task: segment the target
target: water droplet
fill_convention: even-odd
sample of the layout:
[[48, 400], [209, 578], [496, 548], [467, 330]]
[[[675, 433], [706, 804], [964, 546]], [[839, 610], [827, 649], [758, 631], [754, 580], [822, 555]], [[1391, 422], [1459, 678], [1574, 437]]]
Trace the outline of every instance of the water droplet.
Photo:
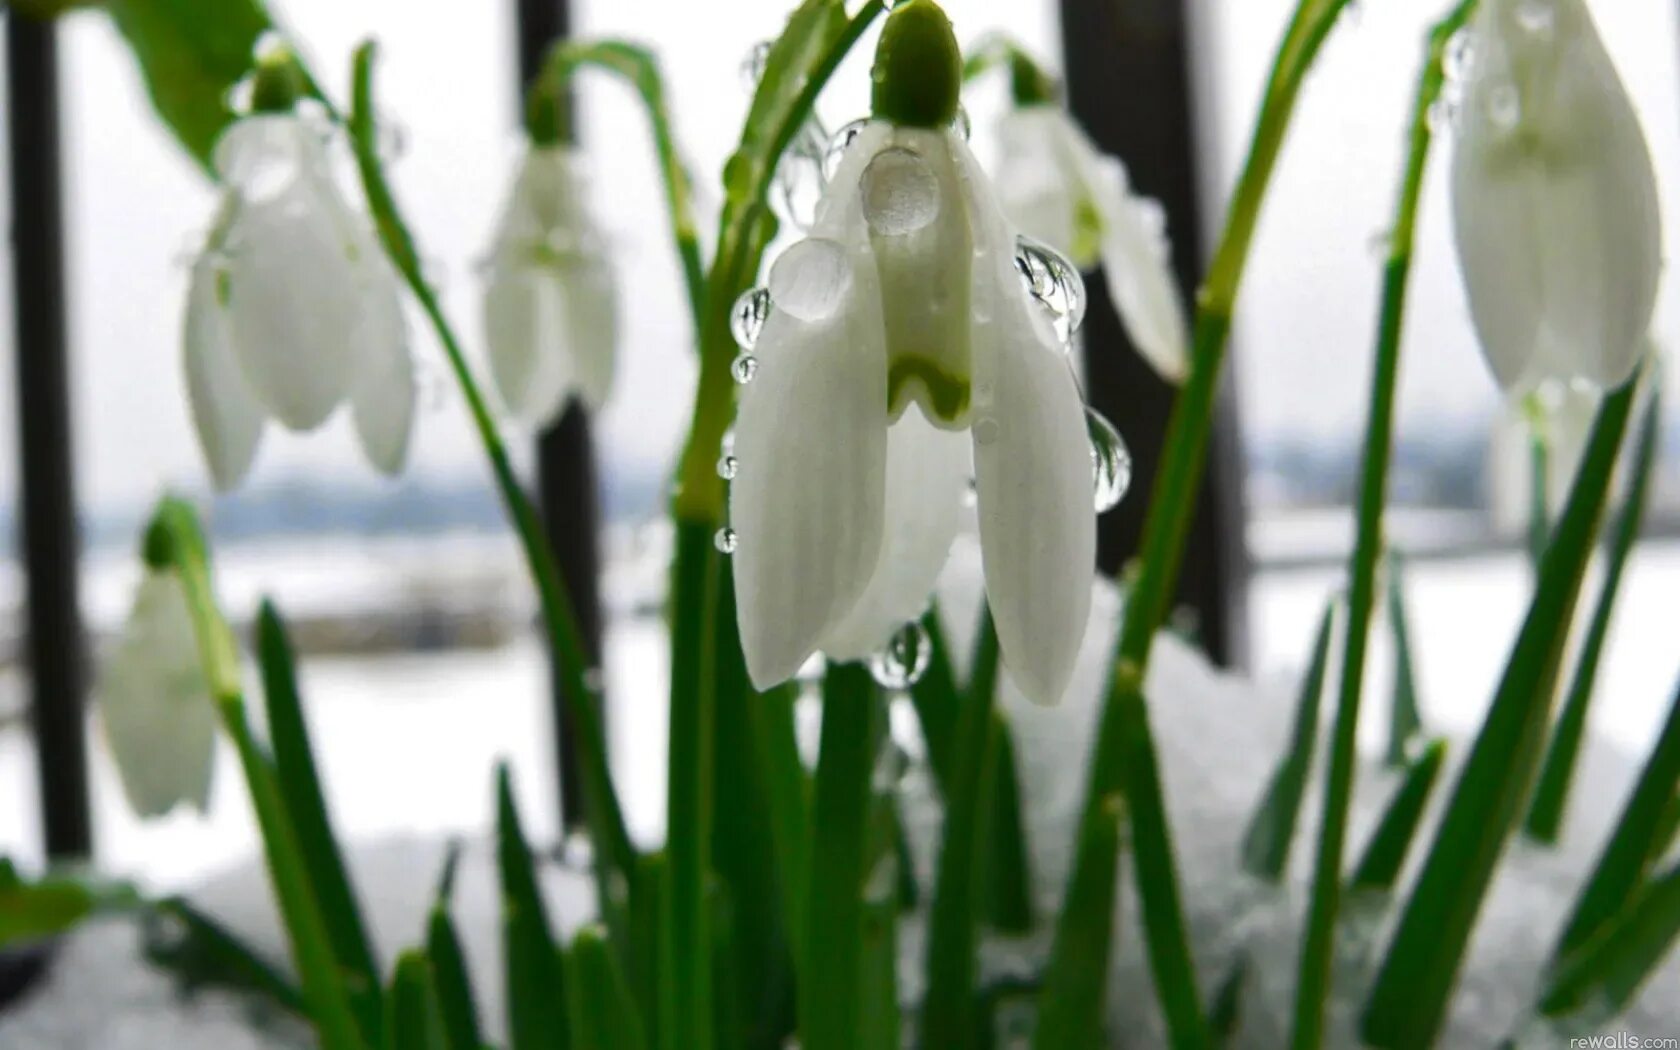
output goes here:
[[736, 300], [731, 312], [731, 331], [738, 346], [744, 351], [749, 351], [754, 347], [769, 316], [772, 306], [771, 294], [764, 288], [754, 288], [742, 293]]
[[579, 830], [567, 833], [561, 842], [559, 860], [561, 866], [577, 872], [590, 872], [594, 869], [595, 853], [592, 839], [586, 831]]
[[970, 476], [962, 495], [962, 502], [964, 507], [972, 509], [978, 506], [978, 488], [976, 479]]
[[864, 216], [873, 232], [882, 235], [905, 235], [921, 229], [933, 222], [940, 210], [940, 189], [936, 176], [923, 158], [912, 150], [892, 146], [875, 155], [862, 173], [861, 188]]
[[751, 354], [743, 353], [735, 358], [731, 366], [731, 373], [736, 383], [744, 385], [750, 383], [756, 376], [759, 365], [758, 359]]
[[1358, 0], [1350, 0], [1343, 9], [1339, 17], [1340, 25], [1345, 29], [1357, 29], [1362, 22], [1363, 16], [1363, 4]]
[[740, 73], [746, 88], [749, 92], [755, 91], [764, 73], [772, 46], [772, 41], [765, 40], [754, 43], [740, 65]]
[[1432, 132], [1439, 134], [1447, 134], [1456, 128], [1460, 107], [1455, 99], [1443, 96], [1436, 99], [1430, 106], [1427, 112], [1427, 119]]
[[910, 621], [899, 628], [887, 642], [884, 648], [870, 657], [869, 668], [872, 676], [882, 688], [893, 690], [908, 689], [921, 679], [930, 661], [931, 649], [927, 633], [918, 621]]
[[778, 166], [773, 185], [778, 212], [798, 230], [807, 231], [814, 226], [825, 183], [822, 177], [820, 161], [790, 149]]
[[734, 455], [724, 454], [717, 460], [716, 470], [719, 477], [725, 480], [733, 480], [738, 472], [738, 460]]
[[1094, 409], [1086, 408], [1086, 420], [1091, 449], [1093, 472], [1094, 506], [1098, 513], [1106, 512], [1118, 504], [1125, 495], [1131, 484], [1133, 468], [1131, 456], [1122, 438], [1112, 423]]
[[1510, 130], [1516, 127], [1521, 115], [1521, 104], [1516, 88], [1511, 84], [1497, 84], [1490, 89], [1486, 102], [1487, 116], [1499, 130]]
[[1468, 77], [1475, 61], [1475, 45], [1473, 35], [1466, 29], [1461, 29], [1450, 38], [1443, 55], [1443, 71], [1447, 80], [1461, 82]]
[[846, 150], [858, 136], [868, 123], [868, 119], [858, 119], [843, 125], [829, 140], [822, 157], [822, 173], [825, 181], [831, 181], [838, 170]]
[[1078, 271], [1068, 260], [1044, 244], [1026, 237], [1018, 237], [1014, 262], [1025, 291], [1045, 309], [1058, 338], [1065, 347], [1071, 342], [1072, 334], [1082, 323], [1086, 307], [1086, 294], [1083, 280]]
[[995, 443], [1000, 435], [1001, 428], [996, 419], [989, 417], [976, 419], [972, 426], [973, 437], [975, 442], [982, 445], [989, 445]]
[[962, 140], [966, 141], [970, 140], [972, 131], [972, 122], [965, 106], [959, 103], [958, 110], [951, 124], [952, 130], [956, 132]]
[[407, 127], [389, 114], [378, 117], [376, 147], [381, 160], [390, 164], [406, 155], [409, 145], [409, 135]]
[[300, 177], [301, 171], [297, 156], [291, 151], [265, 148], [247, 163], [241, 164], [233, 176], [233, 181], [241, 198], [248, 203], [264, 203], [276, 200], [290, 189]]
[[1516, 22], [1526, 32], [1541, 37], [1550, 36], [1555, 26], [1556, 13], [1552, 0], [1521, 0], [1515, 10]]
[[835, 313], [851, 288], [852, 270], [844, 247], [834, 241], [823, 238], [810, 238], [793, 244], [777, 258], [771, 267], [768, 280], [769, 297], [774, 306], [807, 323], [815, 323], [827, 319]]
[[714, 536], [714, 545], [717, 550], [725, 554], [732, 554], [738, 549], [738, 537], [733, 529], [726, 526], [718, 530]]
[[253, 43], [251, 54], [254, 61], [259, 64], [280, 59], [290, 48], [283, 34], [275, 29], [271, 28], [260, 33]]

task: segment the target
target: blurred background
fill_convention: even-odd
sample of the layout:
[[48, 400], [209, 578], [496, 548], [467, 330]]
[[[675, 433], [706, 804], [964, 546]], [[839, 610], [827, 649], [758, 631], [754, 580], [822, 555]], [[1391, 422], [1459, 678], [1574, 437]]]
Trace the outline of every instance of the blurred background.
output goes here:
[[[511, 758], [525, 809], [539, 834], [557, 832], [555, 733], [547, 661], [531, 627], [536, 607], [459, 398], [427, 333], [413, 325], [422, 370], [422, 412], [407, 476], [379, 481], [364, 465], [343, 418], [313, 436], [270, 430], [249, 483], [237, 495], [212, 499], [185, 408], [178, 365], [185, 258], [202, 234], [215, 197], [207, 182], [152, 115], [133, 62], [106, 18], [83, 14], [56, 28], [69, 410], [68, 461], [39, 460], [37, 477], [68, 479], [79, 534], [76, 611], [86, 642], [87, 691], [97, 690], [97, 654], [126, 616], [142, 516], [166, 485], [204, 501], [226, 607], [237, 617], [269, 593], [288, 614], [308, 655], [304, 685], [340, 830], [354, 836], [481, 829], [490, 815], [490, 769], [498, 755]], [[1378, 246], [1387, 223], [1426, 23], [1441, 5], [1356, 0], [1308, 83], [1266, 206], [1236, 318], [1228, 412], [1209, 488], [1210, 501], [1191, 550], [1188, 621], [1220, 660], [1262, 678], [1292, 675], [1302, 666], [1323, 599], [1341, 580], [1351, 529], [1377, 298]], [[1443, 150], [1425, 193], [1403, 365], [1389, 535], [1409, 557], [1407, 589], [1425, 715], [1449, 731], [1479, 718], [1529, 593], [1523, 552], [1524, 445], [1474, 344], [1447, 229]], [[596, 176], [596, 205], [617, 249], [622, 291], [619, 388], [593, 424], [608, 713], [627, 811], [637, 835], [662, 830], [665, 652], [658, 615], [667, 540], [659, 524], [667, 472], [686, 424], [695, 371], [675, 259], [642, 113], [623, 84], [585, 76], [577, 96], [583, 138]], [[1133, 169], [1134, 182], [1167, 201], [1170, 234], [1187, 280], [1218, 229], [1289, 0], [947, 0], [964, 41], [1001, 28], [1071, 80], [1071, 105]], [[390, 0], [275, 0], [315, 68], [339, 98], [346, 94], [349, 51], [366, 35], [383, 41], [382, 103], [402, 132], [393, 175], [449, 310], [476, 342], [479, 283], [474, 271], [519, 148], [516, 123], [521, 15], [513, 0], [469, 5]], [[719, 195], [715, 178], [739, 133], [751, 86], [740, 68], [755, 42], [776, 35], [788, 0], [738, 0], [725, 6], [667, 0], [570, 0], [575, 33], [647, 42], [661, 53], [682, 148], [695, 178], [708, 236]], [[39, 392], [18, 387], [13, 341], [17, 269], [39, 260], [0, 252], [0, 851], [29, 864], [44, 856], [42, 772], [31, 724], [19, 410]], [[1680, 586], [1680, 430], [1672, 421], [1664, 438], [1645, 541], [1634, 555], [1593, 709], [1596, 728], [1629, 746], [1650, 739], [1673, 681]], [[95, 719], [73, 716], [85, 727], [93, 857], [156, 888], [177, 886], [247, 854], [257, 839], [231, 762], [221, 761], [210, 813], [180, 813], [143, 828], [127, 813]], [[1591, 9], [1638, 106], [1672, 215], [1680, 191], [1680, 30], [1672, 0], [1598, 0]], [[1140, 478], [1105, 537], [1111, 569], [1145, 501], [1164, 392], [1143, 376], [1102, 301], [1093, 305], [1087, 342], [1095, 397], [1138, 451]], [[861, 48], [824, 96], [820, 117], [831, 130], [866, 111], [868, 48]], [[978, 83], [966, 102], [982, 160], [1006, 98], [1002, 79]], [[1666, 275], [1655, 324], [1659, 343], [1680, 344], [1679, 286]], [[514, 434], [523, 468], [535, 473], [535, 434]], [[74, 713], [76, 683], [50, 700]], [[1373, 677], [1386, 675], [1387, 647], [1374, 652]], [[11, 165], [34, 159], [6, 145]]]

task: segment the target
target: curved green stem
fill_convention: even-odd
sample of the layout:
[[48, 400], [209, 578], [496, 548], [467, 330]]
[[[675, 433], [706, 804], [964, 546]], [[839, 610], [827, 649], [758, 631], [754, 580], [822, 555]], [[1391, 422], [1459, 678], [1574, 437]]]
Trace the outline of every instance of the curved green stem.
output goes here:
[[1351, 558], [1347, 626], [1344, 634], [1338, 697], [1308, 919], [1304, 932], [1296, 993], [1293, 1043], [1297, 1050], [1313, 1050], [1322, 1044], [1336, 920], [1343, 883], [1342, 865], [1357, 757], [1357, 733], [1370, 623], [1375, 602], [1377, 568], [1382, 551], [1382, 523], [1393, 438], [1394, 412], [1403, 326], [1418, 208], [1432, 137], [1429, 113], [1445, 86], [1444, 60], [1449, 40], [1468, 20], [1478, 0], [1461, 0], [1430, 32], [1411, 117], [1410, 141], [1385, 263], [1357, 516], [1356, 539]]
[[645, 48], [625, 42], [612, 40], [579, 42], [562, 40], [549, 51], [539, 83], [532, 89], [561, 95], [574, 72], [590, 66], [622, 77], [636, 90], [646, 109], [662, 179], [674, 243], [681, 262], [693, 322], [698, 329], [703, 319], [704, 279], [696, 221], [692, 209], [690, 180], [676, 146], [657, 58]]
[[454, 331], [423, 272], [418, 251], [391, 192], [378, 155], [371, 80], [375, 45], [369, 41], [355, 51], [354, 91], [350, 129], [352, 145], [371, 214], [384, 247], [433, 326], [460, 387], [536, 583], [541, 609], [563, 682], [563, 694], [580, 733], [579, 759], [583, 767], [586, 807], [598, 850], [597, 877], [603, 915], [612, 915], [610, 886], [630, 878], [635, 869], [634, 851], [610, 775], [599, 691], [594, 685], [573, 608], [544, 535], [535, 507], [518, 481], [491, 411]]
[[[1171, 841], [1143, 689], [1154, 634], [1164, 620], [1172, 599], [1205, 459], [1232, 312], [1259, 212], [1305, 75], [1348, 0], [1301, 0], [1277, 54], [1250, 149], [1228, 213], [1225, 230], [1199, 296], [1189, 378], [1174, 407], [1163, 446], [1165, 450], [1143, 535], [1139, 575], [1131, 590], [1093, 756], [1086, 800], [1086, 824], [1093, 824], [1111, 796], [1122, 790], [1129, 808], [1149, 957], [1174, 1046], [1205, 1047], [1208, 1038], [1186, 932]], [[1084, 869], [1113, 865], [1102, 853], [1116, 844], [1109, 836], [1082, 837], [1070, 876], [1070, 884], [1079, 883]], [[1111, 914], [1112, 908], [1076, 915], [1063, 908], [1056, 944], [1079, 942], [1091, 914]]]

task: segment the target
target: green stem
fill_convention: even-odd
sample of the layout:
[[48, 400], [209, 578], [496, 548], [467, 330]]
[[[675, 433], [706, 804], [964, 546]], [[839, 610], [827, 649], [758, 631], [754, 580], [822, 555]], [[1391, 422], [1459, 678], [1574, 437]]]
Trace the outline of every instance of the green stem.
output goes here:
[[1537, 575], [1548, 541], [1550, 493], [1550, 460], [1551, 452], [1545, 428], [1544, 409], [1538, 409], [1529, 414], [1528, 423], [1530, 430], [1528, 443], [1530, 484], [1527, 511], [1527, 552], [1531, 571]]
[[[1086, 800], [1087, 824], [1117, 789], [1125, 794], [1131, 821], [1150, 962], [1174, 1046], [1201, 1047], [1208, 1039], [1186, 934], [1171, 841], [1142, 690], [1154, 634], [1165, 618], [1173, 596], [1205, 459], [1231, 317], [1258, 215], [1306, 72], [1348, 0], [1302, 0], [1280, 46], [1247, 158], [1232, 200], [1225, 230], [1200, 293], [1187, 383], [1175, 404], [1163, 445], [1164, 452], [1144, 529], [1138, 579], [1131, 590], [1095, 748]], [[1069, 881], [1076, 882], [1083, 868], [1113, 863], [1093, 853], [1109, 840], [1092, 835], [1081, 840]], [[1056, 941], [1078, 937], [1077, 925], [1089, 921], [1064, 909]]]
[[1382, 552], [1382, 523], [1393, 438], [1394, 411], [1404, 318], [1419, 202], [1432, 139], [1429, 115], [1445, 84], [1444, 61], [1449, 39], [1466, 23], [1478, 0], [1463, 0], [1431, 29], [1411, 117], [1410, 141], [1385, 267], [1357, 516], [1356, 539], [1351, 561], [1347, 627], [1344, 636], [1339, 690], [1308, 918], [1303, 939], [1296, 990], [1293, 1044], [1296, 1050], [1313, 1050], [1322, 1045], [1335, 927], [1343, 881], [1342, 866], [1357, 756], [1357, 735], [1370, 622], [1375, 602], [1377, 566]]
[[589, 824], [598, 844], [596, 872], [602, 915], [616, 914], [611, 885], [625, 883], [635, 871], [635, 854], [610, 775], [599, 691], [594, 685], [574, 610], [548, 546], [535, 508], [519, 483], [487, 401], [466, 360], [462, 346], [423, 273], [420, 256], [391, 191], [378, 154], [371, 83], [375, 44], [367, 41], [355, 52], [351, 140], [369, 209], [386, 252], [420, 304], [437, 335], [464, 396], [474, 426], [485, 449], [498, 488], [517, 531], [537, 589], [544, 620], [562, 679], [563, 695], [580, 735], [578, 754], [582, 769]]
[[659, 164], [673, 240], [681, 262], [692, 319], [697, 329], [703, 323], [704, 279], [696, 221], [693, 214], [690, 181], [676, 146], [657, 58], [645, 48], [622, 41], [579, 42], [564, 40], [557, 42], [546, 58], [541, 81], [532, 88], [562, 96], [572, 75], [583, 67], [595, 67], [623, 78], [637, 91], [646, 111]]

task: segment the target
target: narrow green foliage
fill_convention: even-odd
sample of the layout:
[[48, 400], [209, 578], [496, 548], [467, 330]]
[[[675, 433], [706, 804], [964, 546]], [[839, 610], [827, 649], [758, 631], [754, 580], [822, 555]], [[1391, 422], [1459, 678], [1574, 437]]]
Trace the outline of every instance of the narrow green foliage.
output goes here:
[[1240, 1027], [1242, 1002], [1248, 983], [1252, 960], [1249, 950], [1245, 948], [1238, 950], [1217, 990], [1208, 1010], [1209, 1026], [1215, 1045], [1225, 1046], [1230, 1044]]
[[639, 856], [631, 897], [641, 905], [631, 910], [629, 918], [630, 961], [627, 975], [642, 1018], [646, 1024], [648, 1041], [651, 1046], [662, 1046], [659, 1019], [662, 1013], [669, 1013], [671, 1008], [662, 1001], [667, 985], [659, 979], [660, 966], [659, 961], [664, 928], [668, 921], [668, 910], [663, 891], [666, 880], [666, 856], [661, 850]]
[[1643, 984], [1659, 968], [1680, 937], [1680, 865], [1652, 879], [1620, 913], [1597, 935], [1583, 945], [1575, 955], [1566, 958], [1555, 973], [1542, 999], [1541, 1010], [1548, 1015], [1567, 1014], [1589, 1006], [1615, 1015], [1627, 1006]]
[[304, 1017], [306, 1007], [302, 992], [291, 978], [220, 923], [181, 898], [169, 898], [153, 905], [156, 922], [147, 922], [144, 949], [148, 961], [171, 972], [188, 994], [203, 988], [228, 988], [261, 995], [288, 1011]]
[[1268, 882], [1279, 883], [1285, 871], [1314, 754], [1319, 722], [1320, 706], [1338, 602], [1333, 597], [1321, 615], [1308, 668], [1298, 695], [1291, 739], [1246, 830], [1241, 849], [1242, 864], [1252, 874]]
[[256, 632], [269, 732], [279, 784], [301, 851], [310, 887], [322, 913], [337, 964], [366, 1041], [377, 1046], [384, 1014], [379, 968], [355, 894], [338, 847], [318, 775], [298, 687], [294, 654], [282, 619], [270, 600], [261, 602]]
[[1423, 732], [1408, 614], [1405, 601], [1402, 558], [1392, 551], [1388, 554], [1387, 616], [1393, 647], [1393, 661], [1389, 726], [1384, 758], [1385, 764], [1391, 767], [1407, 766], [1410, 745]]
[[1395, 791], [1348, 884], [1348, 892], [1369, 891], [1388, 892], [1392, 890], [1401, 871], [1443, 764], [1446, 751], [1446, 740], [1438, 738], [1430, 743], [1407, 768], [1399, 788]]
[[916, 889], [912, 862], [894, 794], [888, 786], [876, 783], [872, 788], [870, 840], [866, 865], [863, 912], [860, 1047], [901, 1047], [898, 958], [898, 919], [901, 911], [913, 908]]
[[862, 1012], [864, 901], [873, 774], [877, 747], [885, 726], [884, 706], [868, 670], [859, 664], [831, 665], [825, 678], [822, 734], [813, 811], [813, 835], [803, 964], [800, 971], [799, 1004], [800, 1045], [805, 1050], [859, 1050]]
[[1457, 782], [1420, 875], [1402, 913], [1366, 1005], [1360, 1032], [1366, 1040], [1381, 1048], [1426, 1045], [1435, 1038], [1484, 897], [1503, 846], [1519, 820], [1542, 745], [1550, 703], [1580, 585], [1591, 553], [1637, 384], [1630, 382], [1606, 398], [1601, 407], [1567, 503], [1543, 560], [1536, 590], [1497, 690]]
[[601, 929], [587, 926], [576, 935], [568, 952], [568, 971], [567, 994], [572, 1050], [647, 1050], [649, 1044], [627, 982]]
[[35, 880], [22, 880], [6, 858], [0, 857], [0, 948], [48, 939], [69, 931], [87, 919], [107, 911], [136, 909], [142, 905], [142, 900], [133, 888], [124, 884], [100, 884], [66, 875], [51, 875]]
[[1103, 1046], [1103, 1005], [1115, 915], [1114, 886], [1119, 877], [1121, 828], [1124, 812], [1124, 801], [1117, 793], [1103, 806], [1084, 815], [1079, 846], [1098, 862], [1076, 869], [1057, 927], [1055, 945], [1039, 1002], [1033, 1050], [1071, 1050]]
[[1548, 509], [1550, 505], [1550, 449], [1542, 410], [1530, 414], [1529, 455], [1530, 478], [1527, 531], [1527, 552], [1531, 569], [1538, 574], [1548, 541], [1550, 528]]
[[450, 1050], [445, 1040], [442, 1021], [435, 994], [431, 965], [424, 953], [410, 950], [398, 958], [389, 993], [388, 1014], [385, 1023], [387, 1034], [383, 1044], [389, 1050]]
[[504, 981], [506, 990], [509, 1037], [512, 1050], [567, 1050], [568, 1027], [562, 959], [550, 926], [530, 849], [523, 833], [506, 766], [500, 766], [496, 777], [498, 865], [503, 906]]
[[1662, 840], [1666, 815], [1680, 788], [1680, 690], [1676, 692], [1666, 720], [1632, 790], [1615, 827], [1576, 902], [1554, 954], [1561, 960], [1586, 944], [1623, 907], [1651, 869], [1653, 846]]
[[[996, 706], [1001, 664], [1001, 649], [988, 605], [981, 604], [968, 687], [962, 710], [983, 706], [991, 711], [990, 748], [997, 753], [987, 756], [989, 784], [988, 796], [991, 813], [985, 825], [986, 861], [980, 864], [984, 913], [991, 926], [1002, 932], [1024, 934], [1031, 931], [1033, 920], [1031, 875], [1014, 747], [1007, 720]], [[942, 780], [942, 791], [949, 799], [950, 785]]]
[[1555, 844], [1561, 831], [1575, 767], [1586, 726], [1589, 706], [1594, 695], [1598, 669], [1609, 632], [1614, 606], [1643, 517], [1661, 429], [1660, 397], [1654, 386], [1636, 438], [1636, 452], [1629, 471], [1630, 486], [1611, 533], [1603, 577], [1562, 710], [1550, 740], [1525, 825], [1526, 834], [1539, 841]]
[[1665, 807], [1659, 821], [1648, 855], [1648, 862], [1653, 865], [1664, 859], [1680, 834], [1680, 794], [1677, 794]]
[[428, 922], [426, 946], [445, 1042], [449, 1050], [477, 1050], [484, 1045], [468, 965], [450, 911], [454, 878], [460, 855], [460, 844], [454, 841], [449, 848]]
[[765, 801], [769, 809], [771, 839], [775, 850], [778, 894], [781, 905], [783, 930], [796, 959], [804, 930], [803, 896], [809, 876], [811, 782], [799, 756], [795, 719], [798, 687], [790, 682], [757, 697], [753, 721], [758, 762], [767, 785]]
[[922, 617], [921, 624], [929, 641], [929, 663], [923, 674], [910, 688], [910, 695], [927, 750], [929, 762], [937, 783], [943, 785], [948, 781], [955, 744], [955, 730], [963, 703], [963, 692], [959, 684], [953, 659], [937, 606], [932, 606]]

